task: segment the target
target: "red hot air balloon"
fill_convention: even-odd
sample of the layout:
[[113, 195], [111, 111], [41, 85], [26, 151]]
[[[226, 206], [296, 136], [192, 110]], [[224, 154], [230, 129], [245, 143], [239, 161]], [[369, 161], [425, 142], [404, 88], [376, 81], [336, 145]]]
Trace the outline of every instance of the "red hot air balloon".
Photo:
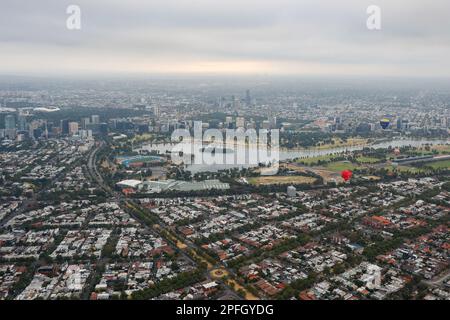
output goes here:
[[345, 180], [343, 181], [347, 181], [351, 179], [353, 173], [351, 173], [353, 172], [349, 170], [345, 170], [341, 172], [341, 177]]

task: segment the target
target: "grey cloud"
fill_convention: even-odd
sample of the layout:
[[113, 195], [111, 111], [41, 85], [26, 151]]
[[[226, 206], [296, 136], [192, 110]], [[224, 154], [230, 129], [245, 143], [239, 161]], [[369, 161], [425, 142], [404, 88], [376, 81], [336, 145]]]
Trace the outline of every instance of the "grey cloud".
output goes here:
[[[441, 74], [450, 74], [450, 3], [446, 0], [398, 0], [394, 1], [382, 0], [375, 1], [357, 0], [328, 1], [322, 0], [226, 0], [153, 0], [149, 1], [89, 0], [70, 1], [52, 0], [27, 1], [23, 0], [3, 0], [0, 12], [0, 50], [0, 72], [26, 68], [33, 61], [32, 69], [39, 70], [34, 61], [51, 61], [54, 69], [64, 69], [68, 61], [72, 62], [72, 68], [89, 69], [95, 71], [99, 61], [106, 60], [127, 70], [126, 60], [148, 66], [162, 62], [166, 64], [177, 63], [221, 62], [234, 61], [263, 62], [284, 68], [301, 64], [342, 66], [342, 71], [365, 66], [381, 66], [387, 69], [394, 67], [393, 72]], [[369, 4], [378, 4], [382, 9], [383, 30], [371, 33], [365, 28], [366, 15], [365, 10]], [[82, 31], [68, 31], [65, 27], [65, 9], [70, 4], [78, 4], [82, 10]], [[42, 68], [46, 68], [49, 64], [43, 63]]]

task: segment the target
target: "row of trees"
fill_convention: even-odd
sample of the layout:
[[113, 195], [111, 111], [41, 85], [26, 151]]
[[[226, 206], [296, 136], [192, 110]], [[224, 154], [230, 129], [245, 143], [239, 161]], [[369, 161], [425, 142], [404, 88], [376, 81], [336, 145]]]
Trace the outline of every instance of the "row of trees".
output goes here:
[[146, 300], [154, 298], [162, 294], [186, 287], [192, 285], [205, 279], [205, 272], [206, 270], [201, 267], [193, 271], [182, 273], [173, 278], [168, 278], [164, 279], [150, 287], [143, 290], [134, 292], [131, 297], [132, 299], [141, 300]]

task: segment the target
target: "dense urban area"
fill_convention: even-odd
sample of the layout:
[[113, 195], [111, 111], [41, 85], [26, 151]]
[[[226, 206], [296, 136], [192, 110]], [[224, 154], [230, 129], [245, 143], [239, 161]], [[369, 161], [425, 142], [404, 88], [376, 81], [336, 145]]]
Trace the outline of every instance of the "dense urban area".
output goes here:
[[[124, 299], [191, 300], [259, 299], [308, 300], [362, 300], [373, 299], [450, 300], [449, 238], [450, 188], [450, 90], [437, 84], [410, 83], [374, 85], [370, 83], [287, 79], [282, 80], [254, 79], [182, 79], [70, 81], [18, 79], [0, 81], [0, 300], [68, 299], [99, 300]], [[276, 175], [264, 175], [269, 163], [246, 166], [191, 165], [172, 161], [169, 147], [174, 144], [170, 135], [177, 129], [193, 130], [195, 121], [201, 121], [203, 130], [252, 129], [279, 130], [280, 159]], [[342, 179], [343, 170], [352, 171], [352, 179]]]

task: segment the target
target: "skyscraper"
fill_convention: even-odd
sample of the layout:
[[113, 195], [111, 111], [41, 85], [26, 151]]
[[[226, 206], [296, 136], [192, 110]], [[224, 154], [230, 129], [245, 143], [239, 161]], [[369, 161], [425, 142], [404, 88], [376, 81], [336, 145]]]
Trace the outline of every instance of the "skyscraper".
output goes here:
[[235, 114], [238, 114], [240, 107], [240, 100], [234, 96], [232, 96], [233, 109]]
[[81, 125], [82, 129], [87, 129], [90, 123], [90, 118], [88, 117], [84, 118], [82, 118], [81, 123]]
[[273, 129], [277, 128], [277, 120], [276, 116], [270, 116], [268, 119], [268, 120], [270, 124], [270, 128]]
[[10, 139], [15, 139], [16, 137], [16, 125], [15, 116], [13, 115], [7, 115], [5, 118], [5, 135]]
[[15, 117], [14, 115], [7, 115], [5, 118], [5, 129], [8, 130], [12, 130], [16, 128], [16, 124]]
[[91, 120], [92, 118], [92, 124], [94, 124], [98, 125], [100, 122], [100, 116], [98, 115], [92, 115]]
[[27, 120], [26, 116], [22, 115], [19, 115], [18, 118], [18, 127], [19, 131], [26, 131], [28, 130], [27, 126], [28, 128]]
[[79, 126], [77, 122], [71, 122], [68, 124], [69, 128], [69, 134], [72, 135], [76, 134], [78, 132], [79, 128]]
[[65, 119], [63, 120], [61, 120], [61, 132], [63, 135], [67, 135], [69, 132], [69, 120]]
[[250, 90], [246, 90], [246, 97], [245, 102], [246, 100], [246, 105], [249, 106], [251, 105], [251, 99]]
[[159, 107], [155, 105], [154, 107], [153, 105], [153, 114], [155, 118], [158, 118], [160, 116], [160, 112]]
[[226, 116], [224, 126], [226, 128], [230, 128], [232, 127], [233, 119], [231, 116]]
[[245, 128], [245, 118], [243, 117], [237, 117], [236, 120], [236, 128]]
[[99, 130], [100, 134], [106, 136], [108, 133], [108, 124], [106, 123], [101, 123], [99, 126]]

